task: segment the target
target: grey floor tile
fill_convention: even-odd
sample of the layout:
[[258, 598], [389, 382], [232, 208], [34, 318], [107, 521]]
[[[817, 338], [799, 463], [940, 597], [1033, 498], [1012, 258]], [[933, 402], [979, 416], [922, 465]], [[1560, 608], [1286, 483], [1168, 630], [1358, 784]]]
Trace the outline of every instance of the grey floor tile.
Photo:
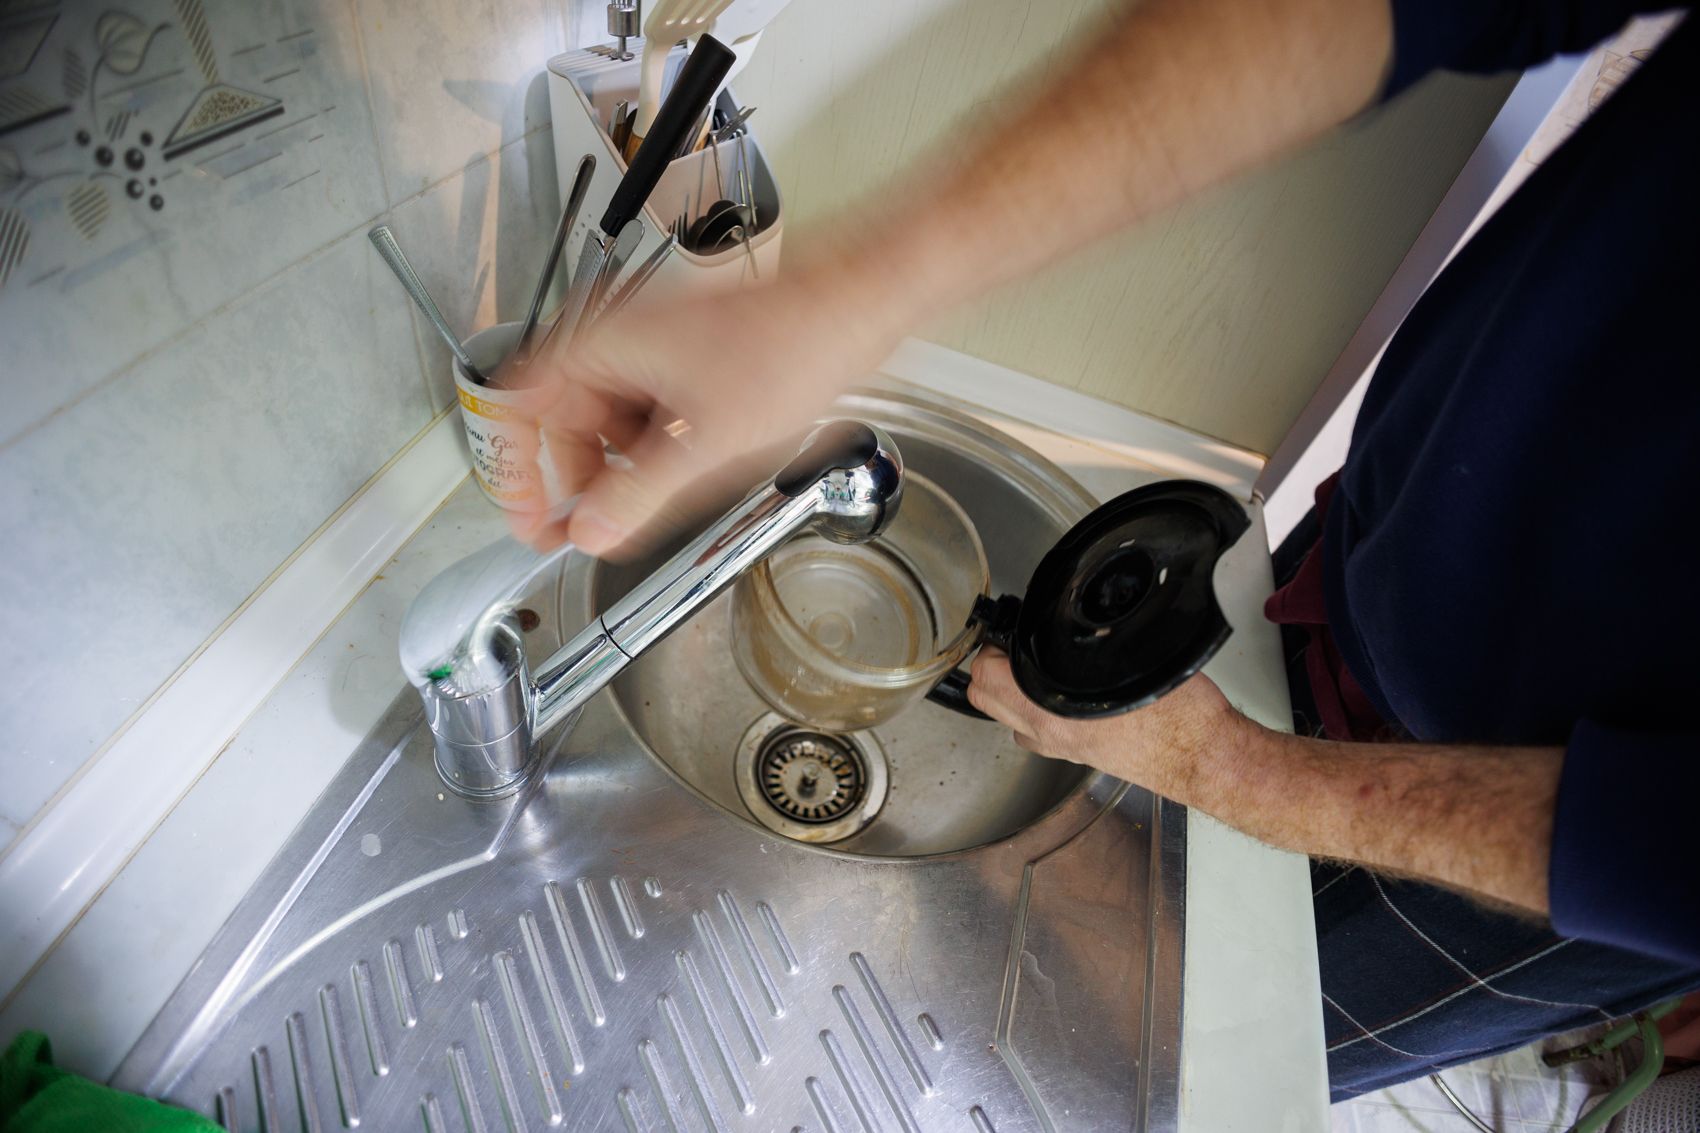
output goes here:
[[[1353, 1104], [1356, 1133], [1478, 1133], [1467, 1120], [1450, 1109], [1446, 1112], [1408, 1109], [1402, 1106], [1359, 1102]], [[1514, 1133], [1508, 1129], [1504, 1133]]]
[[1360, 1133], [1356, 1117], [1361, 1103], [1348, 1101], [1335, 1104], [1330, 1107], [1330, 1133]]
[[[1616, 1080], [1616, 1069], [1606, 1060], [1592, 1060], [1554, 1068], [1541, 1062], [1541, 1052], [1584, 1042], [1596, 1035], [1600, 1028], [1590, 1028], [1494, 1057], [1446, 1069], [1440, 1074], [1464, 1104], [1479, 1118], [1503, 1133], [1562, 1133], [1573, 1124], [1590, 1096], [1606, 1091]], [[1473, 1125], [1456, 1110], [1427, 1076], [1332, 1106], [1331, 1117], [1335, 1133], [1477, 1133]]]
[[1503, 1079], [1494, 1079], [1480, 1084], [1478, 1100], [1472, 1109], [1483, 1121], [1497, 1128], [1507, 1128], [1520, 1122], [1520, 1117], [1514, 1097]]
[[1510, 1078], [1508, 1084], [1521, 1121], [1535, 1130], [1563, 1130], [1572, 1123], [1589, 1090], [1579, 1081], [1561, 1076], [1555, 1071], [1549, 1071], [1547, 1077], [1535, 1078], [1518, 1076]]
[[1389, 1088], [1382, 1092], [1388, 1103], [1411, 1111], [1456, 1113], [1455, 1109], [1434, 1083], [1425, 1076]]

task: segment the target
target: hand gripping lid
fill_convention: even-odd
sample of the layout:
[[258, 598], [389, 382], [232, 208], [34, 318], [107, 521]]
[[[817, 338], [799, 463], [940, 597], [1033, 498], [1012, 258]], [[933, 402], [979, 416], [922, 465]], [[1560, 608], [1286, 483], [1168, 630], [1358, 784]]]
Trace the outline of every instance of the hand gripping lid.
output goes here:
[[1197, 672], [1232, 633], [1214, 595], [1213, 574], [1218, 558], [1251, 525], [1242, 505], [1225, 491], [1197, 481], [1163, 481], [1132, 490], [1100, 506], [1069, 531], [1039, 563], [1021, 600], [1006, 598], [982, 606], [989, 640], [1008, 651], [1017, 683], [1032, 700], [1053, 713], [1070, 717], [1094, 717], [1121, 713], [1149, 704]]

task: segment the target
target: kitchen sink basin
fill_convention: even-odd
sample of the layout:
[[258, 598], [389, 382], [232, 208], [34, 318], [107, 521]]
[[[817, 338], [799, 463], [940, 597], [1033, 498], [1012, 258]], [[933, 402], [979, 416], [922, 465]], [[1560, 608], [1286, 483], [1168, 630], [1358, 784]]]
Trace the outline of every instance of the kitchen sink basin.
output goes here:
[[[884, 796], [860, 830], [829, 842], [838, 850], [882, 856], [919, 856], [960, 850], [1004, 838], [1048, 812], [1085, 781], [1086, 768], [1036, 756], [1013, 744], [1008, 729], [923, 701], [868, 732], [845, 738], [834, 748], [856, 762], [859, 783], [884, 786]], [[785, 812], [739, 789], [765, 740], [781, 740], [787, 731], [750, 689], [731, 660], [731, 594], [726, 593], [684, 625], [613, 684], [615, 700], [634, 731], [666, 766], [699, 794], [739, 818], [764, 824]], [[845, 406], [847, 413], [881, 426], [894, 437], [908, 471], [926, 476], [965, 509], [986, 549], [994, 593], [1020, 592], [1043, 553], [1094, 503], [1066, 476], [942, 412], [866, 399]], [[671, 556], [677, 543], [639, 561], [598, 566], [580, 623], [607, 607]], [[781, 831], [807, 837], [805, 824], [773, 823]]]
[[[1174, 1130], [1178, 1120], [1185, 811], [1107, 776], [1022, 753], [999, 727], [922, 702], [866, 735], [804, 737], [818, 758], [863, 758], [866, 780], [883, 775], [883, 800], [868, 822], [827, 844], [794, 837], [739, 790], [739, 759], [794, 738], [744, 686], [727, 652], [728, 612], [707, 608], [587, 706], [571, 731], [548, 736], [543, 770], [512, 797], [478, 803], [447, 792], [437, 778], [417, 696], [405, 688], [298, 827], [125, 1060], [116, 1084], [198, 1110], [237, 1130], [377, 1130], [884, 1131]], [[843, 410], [887, 427], [910, 465], [956, 497], [984, 538], [995, 588], [1020, 589], [1040, 555], [1092, 501], [1054, 466], [964, 416], [893, 394], [852, 396]], [[527, 652], [539, 659], [648, 568], [575, 561], [527, 598]]]

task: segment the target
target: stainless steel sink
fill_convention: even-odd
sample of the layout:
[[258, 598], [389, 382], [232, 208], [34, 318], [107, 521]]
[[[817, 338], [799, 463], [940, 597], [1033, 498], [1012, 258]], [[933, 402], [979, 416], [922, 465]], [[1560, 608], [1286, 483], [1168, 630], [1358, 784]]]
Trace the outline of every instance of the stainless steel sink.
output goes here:
[[[1007, 729], [923, 702], [861, 739], [852, 755], [861, 762], [883, 763], [888, 777], [884, 801], [866, 828], [830, 844], [843, 851], [883, 856], [919, 856], [967, 849], [1010, 835], [1051, 810], [1086, 779], [1086, 768], [1034, 756], [1012, 743]], [[755, 752], [742, 741], [769, 714], [731, 662], [729, 593], [702, 611], [613, 684], [616, 702], [635, 732], [668, 768], [699, 793], [739, 818], [765, 820], [779, 813], [746, 799], [738, 784]], [[869, 399], [856, 402], [848, 411], [885, 428], [897, 441], [909, 470], [930, 478], [967, 511], [987, 550], [994, 593], [1020, 592], [1042, 555], [1094, 502], [1060, 472], [948, 414]], [[639, 562], [599, 567], [591, 585], [593, 609], [605, 609], [672, 555], [671, 546]]]
[[[212, 1114], [232, 1129], [701, 1130], [1166, 1130], [1177, 1124], [1185, 812], [1110, 778], [1022, 753], [998, 729], [923, 703], [857, 742], [884, 762], [885, 800], [867, 826], [827, 847], [793, 840], [769, 830], [738, 788], [739, 758], [764, 711], [726, 655], [727, 611], [710, 607], [592, 703], [536, 781], [512, 798], [476, 804], [441, 790], [415, 696], [406, 690], [306, 818], [125, 1061], [117, 1083]], [[910, 463], [958, 499], [983, 533], [996, 587], [1019, 588], [1038, 557], [1092, 501], [1044, 460], [956, 414], [890, 395], [858, 395], [845, 409], [889, 428]], [[646, 569], [573, 564], [533, 598], [529, 651], [539, 656]]]

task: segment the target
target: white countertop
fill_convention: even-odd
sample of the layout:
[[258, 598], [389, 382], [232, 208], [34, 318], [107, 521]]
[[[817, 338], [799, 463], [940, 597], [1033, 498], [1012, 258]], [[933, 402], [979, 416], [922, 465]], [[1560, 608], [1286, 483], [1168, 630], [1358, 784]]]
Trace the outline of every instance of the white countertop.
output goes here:
[[[108, 1077], [318, 795], [401, 689], [396, 658], [396, 630], [408, 602], [437, 571], [504, 532], [503, 518], [467, 481], [372, 580], [277, 687], [28, 978], [0, 1016], [0, 1038], [29, 1026], [51, 1033], [60, 1063], [97, 1078]], [[1199, 814], [1190, 816], [1182, 1058], [1182, 1129], [1188, 1133], [1323, 1129], [1328, 1122], [1319, 986], [1306, 859], [1271, 850]], [[1261, 516], [1237, 547], [1251, 551], [1218, 571], [1219, 598], [1236, 632], [1207, 670], [1242, 710], [1272, 726], [1285, 727], [1289, 716], [1277, 631], [1261, 618], [1261, 605], [1271, 586]], [[1154, 478], [1151, 464], [1126, 454], [1003, 419], [997, 422], [1076, 476], [1093, 493], [1103, 498]]]

